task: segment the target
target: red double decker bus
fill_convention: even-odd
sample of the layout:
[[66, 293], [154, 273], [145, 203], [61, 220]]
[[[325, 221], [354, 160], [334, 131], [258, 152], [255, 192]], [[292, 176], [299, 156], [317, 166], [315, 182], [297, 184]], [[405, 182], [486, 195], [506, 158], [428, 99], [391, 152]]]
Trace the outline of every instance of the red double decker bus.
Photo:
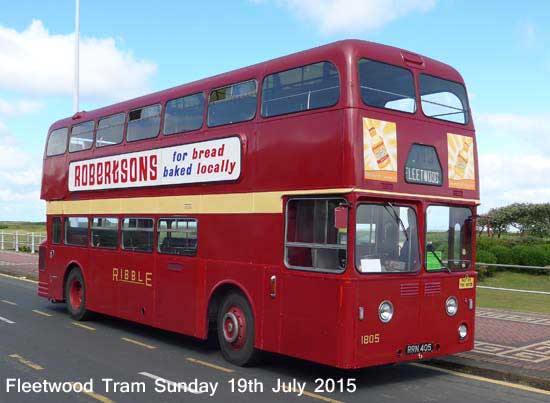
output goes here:
[[475, 134], [462, 77], [452, 67], [412, 52], [363, 41], [347, 40], [312, 49], [67, 118], [52, 124], [47, 140], [43, 165], [42, 198], [47, 201], [48, 240], [41, 246], [38, 294], [55, 302], [66, 301], [69, 314], [80, 321], [93, 311], [204, 339], [216, 332], [225, 359], [239, 365], [251, 364], [261, 349], [343, 368], [356, 368], [456, 353], [473, 348], [475, 301], [475, 218], [479, 192]]

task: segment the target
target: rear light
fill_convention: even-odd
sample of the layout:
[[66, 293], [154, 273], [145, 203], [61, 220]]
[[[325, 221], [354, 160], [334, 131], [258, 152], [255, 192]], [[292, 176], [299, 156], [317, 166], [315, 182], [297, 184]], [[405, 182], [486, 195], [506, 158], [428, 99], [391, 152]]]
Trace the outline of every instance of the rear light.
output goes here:
[[44, 245], [40, 245], [39, 248], [39, 254], [38, 267], [40, 271], [44, 271], [46, 267], [46, 246]]

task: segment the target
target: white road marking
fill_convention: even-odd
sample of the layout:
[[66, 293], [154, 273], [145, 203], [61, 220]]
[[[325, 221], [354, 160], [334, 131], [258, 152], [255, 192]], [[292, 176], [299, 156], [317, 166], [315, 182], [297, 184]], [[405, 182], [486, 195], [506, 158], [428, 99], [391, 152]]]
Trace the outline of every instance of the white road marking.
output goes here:
[[8, 319], [0, 316], [0, 321], [10, 324], [14, 324], [15, 322]]
[[[140, 372], [139, 374], [154, 380], [159, 380], [163, 381], [166, 385], [170, 385], [174, 387], [177, 387], [177, 383], [147, 372]], [[187, 388], [186, 391], [195, 394], [200, 394], [203, 392], [200, 392], [195, 389]]]

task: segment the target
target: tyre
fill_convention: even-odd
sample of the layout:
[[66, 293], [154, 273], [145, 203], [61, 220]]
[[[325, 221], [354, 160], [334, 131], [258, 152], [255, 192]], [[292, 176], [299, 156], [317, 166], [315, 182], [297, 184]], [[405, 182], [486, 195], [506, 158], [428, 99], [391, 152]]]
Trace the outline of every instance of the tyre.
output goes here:
[[68, 312], [73, 319], [83, 321], [89, 318], [90, 313], [86, 308], [86, 288], [84, 278], [79, 268], [74, 268], [68, 275], [65, 285], [65, 296]]
[[217, 331], [219, 344], [223, 355], [226, 360], [238, 366], [249, 366], [254, 364], [258, 361], [259, 353], [254, 347], [255, 330], [254, 323], [254, 319], [250, 305], [247, 300], [242, 294], [235, 292], [230, 292], [223, 301], [218, 311], [217, 324]]

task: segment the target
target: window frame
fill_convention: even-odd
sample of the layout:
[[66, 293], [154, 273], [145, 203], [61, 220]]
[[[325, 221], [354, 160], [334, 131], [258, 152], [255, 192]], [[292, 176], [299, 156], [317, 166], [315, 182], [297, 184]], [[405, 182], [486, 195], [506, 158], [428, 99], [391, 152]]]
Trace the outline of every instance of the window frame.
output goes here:
[[[259, 99], [258, 105], [260, 112], [260, 116], [264, 119], [268, 119], [280, 117], [289, 115], [293, 114], [304, 113], [321, 110], [322, 109], [331, 108], [335, 106], [340, 102], [342, 93], [342, 77], [339, 69], [336, 63], [328, 60], [321, 60], [319, 61], [302, 65], [291, 68], [270, 73], [264, 75], [261, 81], [261, 91]], [[297, 69], [306, 67], [312, 65], [319, 64], [321, 63], [330, 63], [335, 69], [337, 73], [338, 79], [338, 86], [339, 92], [338, 96], [336, 100], [333, 104], [314, 108], [307, 109], [299, 111], [294, 111], [288, 112], [281, 114], [265, 116], [262, 109], [264, 98], [263, 93], [265, 80], [270, 76]]]
[[[124, 142], [126, 131], [127, 121], [129, 114], [125, 111], [121, 111], [123, 112], [114, 113], [110, 115], [104, 116], [98, 119], [97, 122], [95, 131], [94, 148], [97, 149], [104, 149], [102, 148], [118, 145]], [[97, 141], [98, 137], [98, 131], [100, 130], [99, 126], [101, 121], [107, 119], [117, 116], [118, 115], [124, 115], [124, 119], [122, 125], [122, 135], [120, 141], [116, 143], [103, 145], [98, 145]]]
[[[251, 121], [255, 119], [257, 115], [259, 97], [258, 93], [259, 87], [259, 81], [256, 77], [247, 79], [232, 83], [212, 88], [208, 91], [208, 95], [206, 99], [207, 103], [206, 114], [206, 128], [214, 128], [229, 125], [237, 124]], [[211, 96], [214, 91], [228, 87], [231, 87], [240, 84], [246, 83], [254, 80], [255, 85], [256, 95], [256, 104], [253, 115], [249, 119], [215, 125], [211, 125], [209, 121], [209, 113], [211, 104], [210, 99]]]
[[[422, 252], [420, 244], [421, 238], [419, 232], [420, 230], [418, 216], [415, 205], [406, 203], [392, 204], [395, 207], [404, 207], [412, 209], [415, 215], [417, 231], [417, 242], [419, 262], [416, 269], [411, 271], [404, 271], [378, 272], [364, 273], [359, 270], [355, 260], [357, 253], [356, 247], [357, 247], [356, 229], [357, 221], [357, 211], [360, 205], [375, 205], [384, 208], [385, 204], [381, 202], [377, 202], [370, 200], [372, 201], [364, 201], [358, 202], [355, 206], [355, 222], [353, 223], [354, 237], [354, 242], [353, 246], [354, 250], [354, 260], [353, 264], [355, 269], [358, 274], [363, 275], [418, 275], [422, 270]], [[375, 231], [375, 239], [379, 238]]]
[[[198, 251], [198, 247], [199, 221], [197, 218], [188, 216], [161, 216], [156, 221], [156, 249], [157, 253], [164, 255], [175, 256], [196, 256]], [[196, 225], [196, 239], [197, 243], [193, 251], [182, 253], [174, 253], [164, 252], [160, 250], [160, 238], [159, 233], [162, 232], [170, 233], [175, 232], [179, 232], [181, 231], [171, 229], [167, 229], [163, 230], [159, 229], [159, 223], [163, 220], [188, 221], [194, 221]]]
[[[427, 244], [427, 237], [428, 233], [427, 229], [428, 223], [427, 214], [429, 206], [436, 206], [452, 208], [465, 208], [470, 210], [472, 220], [475, 220], [475, 215], [471, 206], [452, 204], [434, 203], [430, 203], [425, 206], [424, 219], [424, 250], [420, 252], [423, 254], [422, 259], [424, 260], [423, 269], [426, 273], [439, 273], [448, 271], [444, 268], [434, 270], [428, 270], [427, 265], [427, 252], [426, 248]], [[471, 271], [473, 266], [475, 268], [475, 261], [472, 260], [474, 248], [475, 225], [472, 225], [472, 241], [470, 253], [470, 261], [469, 265], [466, 269], [462, 270], [450, 271], [452, 272], [448, 274], [457, 273], [465, 273]]]
[[[91, 149], [95, 146], [96, 128], [96, 123], [94, 119], [93, 119], [75, 124], [70, 127], [70, 131], [68, 135], [68, 149], [69, 153], [77, 153], [82, 151], [86, 151]], [[89, 147], [71, 151], [71, 138], [72, 140], [73, 132], [74, 128], [85, 124], [92, 122], [92, 129], [91, 131], [92, 135], [92, 139]]]
[[[181, 96], [167, 100], [164, 104], [163, 113], [164, 111], [164, 118], [162, 121], [162, 136], [173, 136], [179, 134], [184, 134], [194, 132], [200, 130], [204, 127], [205, 121], [207, 119], [208, 96], [206, 96], [204, 91], [199, 91], [194, 93], [186, 95]], [[189, 130], [183, 131], [178, 131], [171, 133], [166, 133], [166, 113], [168, 105], [170, 102], [189, 97], [198, 95], [203, 94], [203, 109], [201, 119], [201, 125], [197, 128]], [[205, 111], [206, 113], [206, 119], [205, 118]]]
[[[66, 154], [68, 147], [69, 131], [69, 127], [65, 126], [66, 127], [62, 127], [55, 129], [51, 130], [48, 136], [45, 149], [45, 153], [47, 158], [54, 157]], [[66, 130], [65, 137], [65, 144], [64, 149], [62, 152], [53, 154], [48, 154], [48, 150], [49, 142], [53, 133], [58, 131], [60, 130]]]
[[[363, 105], [371, 108], [375, 108], [380, 110], [393, 112], [402, 113], [409, 115], [416, 115], [419, 109], [421, 109], [418, 104], [419, 100], [417, 91], [415, 75], [412, 70], [405, 67], [382, 61], [361, 56], [359, 56], [357, 63], [357, 75], [359, 90], [359, 97]], [[407, 71], [411, 75], [412, 81], [412, 86], [414, 93], [414, 111], [411, 112], [403, 110], [383, 107], [367, 104], [364, 99], [361, 93], [362, 86], [361, 83], [361, 72], [359, 66], [360, 62], [362, 59], [386, 65], [403, 70]]]
[[[155, 252], [155, 241], [156, 243], [155, 234], [155, 221], [156, 221], [154, 217], [134, 216], [123, 216], [119, 218], [119, 225], [120, 239], [119, 246], [121, 251], [136, 253], [147, 253], [149, 254]], [[153, 226], [151, 227], [151, 231], [153, 235], [151, 250], [133, 250], [124, 248], [124, 231], [135, 232], [139, 231], [148, 232], [143, 230], [130, 228], [125, 230], [123, 226], [125, 219], [136, 219], [149, 220], [153, 221]]]
[[[95, 249], [110, 250], [118, 250], [120, 246], [120, 219], [118, 216], [104, 215], [106, 216], [98, 215], [92, 215], [90, 221], [90, 232], [89, 241], [90, 247]], [[99, 218], [112, 219], [116, 219], [117, 223], [116, 234], [117, 232], [116, 242], [116, 247], [95, 246], [93, 243], [93, 231], [94, 227], [93, 224], [94, 220]], [[101, 229], [100, 227], [95, 229]]]
[[[468, 95], [467, 90], [465, 84], [457, 81], [452, 80], [426, 73], [419, 73], [417, 83], [419, 92], [418, 97], [419, 108], [423, 116], [428, 119], [438, 122], [442, 124], [454, 124], [462, 126], [468, 126], [471, 120], [470, 115], [470, 109]], [[465, 117], [466, 118], [464, 123], [456, 122], [444, 119], [441, 119], [429, 116], [424, 113], [422, 106], [420, 79], [422, 75], [446, 81], [459, 85], [464, 89], [464, 94], [466, 98], [466, 103], [464, 111]]]
[[[124, 133], [123, 137], [126, 143], [132, 143], [142, 141], [151, 140], [159, 137], [161, 130], [161, 126], [163, 126], [163, 116], [164, 110], [163, 105], [160, 101], [155, 103], [138, 107], [128, 110], [126, 114]], [[157, 106], [157, 104], [160, 108], [158, 117], [159, 121], [159, 124], [155, 135], [150, 137], [143, 138], [137, 139], [128, 139], [129, 128], [130, 122], [137, 121], [135, 120], [130, 121], [130, 115], [132, 111], [142, 110], [150, 107]], [[143, 120], [141, 117], [139, 120]]]
[[[335, 243], [334, 247], [325, 247], [329, 244], [290, 242], [291, 243], [290, 247], [302, 247], [314, 249], [311, 245], [325, 245], [324, 249], [339, 250], [346, 250], [346, 265], [342, 268], [339, 267], [338, 270], [317, 269], [314, 267], [308, 267], [296, 266], [289, 264], [287, 251], [289, 242], [287, 241], [288, 233], [288, 216], [289, 202], [297, 200], [305, 200], [309, 201], [314, 200], [322, 200], [326, 201], [331, 200], [339, 200], [347, 205], [349, 204], [347, 200], [344, 196], [334, 196], [332, 197], [290, 197], [285, 201], [284, 230], [283, 250], [284, 256], [284, 264], [286, 269], [313, 273], [326, 274], [341, 275], [345, 273], [349, 265], [349, 236], [346, 238], [346, 243], [345, 247], [338, 247]], [[346, 229], [348, 234], [349, 235], [349, 220], [350, 212], [348, 208], [348, 228]], [[321, 248], [317, 247], [316, 249], [323, 249], [321, 246]]]
[[[90, 220], [88, 216], [82, 215], [66, 215], [65, 217], [64, 215], [63, 226], [63, 244], [68, 246], [79, 247], [87, 248], [89, 246], [90, 238]], [[67, 233], [69, 226], [67, 221], [71, 218], [83, 218], [87, 220], [87, 237], [86, 242], [82, 244], [78, 244], [70, 243], [67, 240]]]

